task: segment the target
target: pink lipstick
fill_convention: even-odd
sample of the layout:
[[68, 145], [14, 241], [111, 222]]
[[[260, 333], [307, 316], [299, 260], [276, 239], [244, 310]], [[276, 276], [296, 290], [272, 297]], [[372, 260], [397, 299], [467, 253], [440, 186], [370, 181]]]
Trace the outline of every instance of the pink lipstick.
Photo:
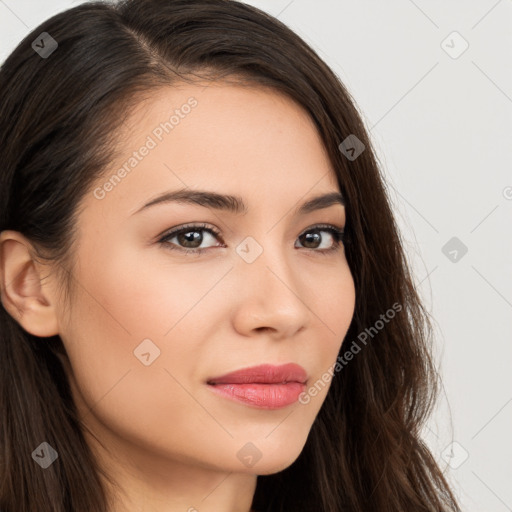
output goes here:
[[278, 366], [266, 364], [242, 369], [221, 376], [209, 378], [206, 382], [212, 390], [224, 397], [263, 409], [276, 409], [284, 407], [297, 401], [300, 394], [304, 390], [307, 379], [306, 371], [300, 366], [293, 363]]

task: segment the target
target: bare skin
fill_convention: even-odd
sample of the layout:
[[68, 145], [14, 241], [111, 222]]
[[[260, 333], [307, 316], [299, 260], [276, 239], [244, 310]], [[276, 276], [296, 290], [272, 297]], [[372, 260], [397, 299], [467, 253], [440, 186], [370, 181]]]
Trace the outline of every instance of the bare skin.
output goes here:
[[[74, 397], [86, 429], [86, 440], [119, 485], [119, 492], [112, 491], [111, 512], [250, 512], [258, 475], [275, 473], [291, 465], [299, 455], [330, 386], [323, 386], [306, 405], [298, 402], [272, 411], [236, 402], [213, 393], [205, 380], [248, 366], [294, 362], [306, 368], [310, 387], [333, 365], [352, 318], [355, 304], [354, 284], [342, 244], [330, 253], [324, 250], [336, 246], [335, 236], [321, 227], [316, 247], [305, 245], [302, 233], [322, 223], [344, 228], [345, 209], [340, 203], [301, 215], [293, 210], [320, 193], [339, 192], [337, 181], [315, 126], [306, 113], [288, 98], [268, 90], [217, 83], [164, 88], [152, 94], [133, 113], [121, 139], [119, 156], [97, 184], [104, 192], [86, 194], [78, 220], [79, 237], [73, 274], [77, 292], [73, 302], [64, 307], [53, 273], [32, 258], [30, 242], [18, 232], [5, 231], [0, 234], [1, 279], [5, 286], [1, 303], [26, 331], [42, 337], [60, 334], [69, 357], [68, 371]], [[171, 201], [136, 211], [159, 194], [183, 188], [242, 196], [248, 212], [236, 213]], [[204, 223], [220, 232], [219, 238], [198, 227], [193, 229], [205, 251], [197, 256], [171, 249], [198, 247], [177, 236], [162, 244], [157, 241], [172, 228], [189, 223]], [[113, 187], [103, 185], [151, 136], [157, 144]], [[153, 131], [192, 96], [198, 102], [178, 123], [158, 140]], [[243, 458], [249, 442], [255, 446], [262, 457], [250, 468]], [[133, 352], [147, 339], [144, 352], [147, 365]], [[249, 263], [240, 255], [254, 255], [259, 245], [263, 252]]]

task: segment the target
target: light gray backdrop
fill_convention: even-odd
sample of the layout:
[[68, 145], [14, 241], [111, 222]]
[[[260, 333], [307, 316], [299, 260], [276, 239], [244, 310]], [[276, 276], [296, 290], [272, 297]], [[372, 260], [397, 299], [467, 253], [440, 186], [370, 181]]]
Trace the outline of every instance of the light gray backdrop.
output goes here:
[[[512, 512], [512, 445], [510, 437], [512, 422], [512, 314], [512, 174], [511, 169], [512, 143], [512, 1], [369, 0], [249, 0], [251, 4], [278, 17], [311, 44], [342, 79], [358, 103], [377, 150], [420, 291], [436, 322], [437, 356], [444, 384], [438, 407], [425, 430], [425, 437], [456, 491], [466, 512]], [[28, 32], [53, 14], [83, 2], [67, 0], [0, 0], [0, 58], [1, 62]]]

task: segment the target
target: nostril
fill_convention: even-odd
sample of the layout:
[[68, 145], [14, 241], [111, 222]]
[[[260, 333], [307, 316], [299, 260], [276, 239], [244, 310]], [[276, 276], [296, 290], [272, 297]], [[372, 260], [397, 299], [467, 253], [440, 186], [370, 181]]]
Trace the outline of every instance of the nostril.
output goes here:
[[272, 331], [272, 328], [268, 327], [260, 327], [255, 329], [257, 330], [255, 331], [261, 332]]

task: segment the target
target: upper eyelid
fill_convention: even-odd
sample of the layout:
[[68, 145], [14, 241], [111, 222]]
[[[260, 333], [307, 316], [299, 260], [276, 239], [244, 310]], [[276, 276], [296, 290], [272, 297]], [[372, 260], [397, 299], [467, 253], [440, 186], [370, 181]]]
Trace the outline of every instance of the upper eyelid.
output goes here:
[[158, 236], [159, 239], [168, 237], [172, 235], [176, 235], [176, 234], [188, 229], [188, 230], [193, 231], [207, 231], [212, 233], [213, 235], [221, 237], [220, 230], [214, 227], [209, 225], [195, 224], [185, 224], [181, 226], [176, 226], [178, 227], [168, 229]]
[[[168, 242], [169, 239], [173, 238], [182, 232], [187, 230], [192, 231], [207, 231], [215, 238], [219, 238], [224, 243], [225, 243], [221, 233], [217, 228], [205, 223], [189, 223], [171, 229], [158, 236], [157, 240]], [[336, 224], [326, 223], [318, 223], [307, 227], [299, 233], [298, 237], [311, 230], [315, 229], [329, 231], [333, 230], [338, 231], [344, 236], [345, 226], [337, 226]]]
[[[184, 230], [188, 229], [191, 231], [199, 231], [203, 230], [211, 232], [216, 236], [222, 237], [221, 236], [220, 230], [212, 225], [199, 223], [200, 224], [189, 223], [191, 224], [186, 224], [169, 229], [163, 232], [159, 237], [160, 238], [169, 236], [173, 234], [179, 233]], [[333, 228], [344, 232], [345, 226], [338, 226], [333, 223], [318, 223], [307, 227], [300, 232], [298, 236], [310, 230], [315, 229], [328, 229]]]

